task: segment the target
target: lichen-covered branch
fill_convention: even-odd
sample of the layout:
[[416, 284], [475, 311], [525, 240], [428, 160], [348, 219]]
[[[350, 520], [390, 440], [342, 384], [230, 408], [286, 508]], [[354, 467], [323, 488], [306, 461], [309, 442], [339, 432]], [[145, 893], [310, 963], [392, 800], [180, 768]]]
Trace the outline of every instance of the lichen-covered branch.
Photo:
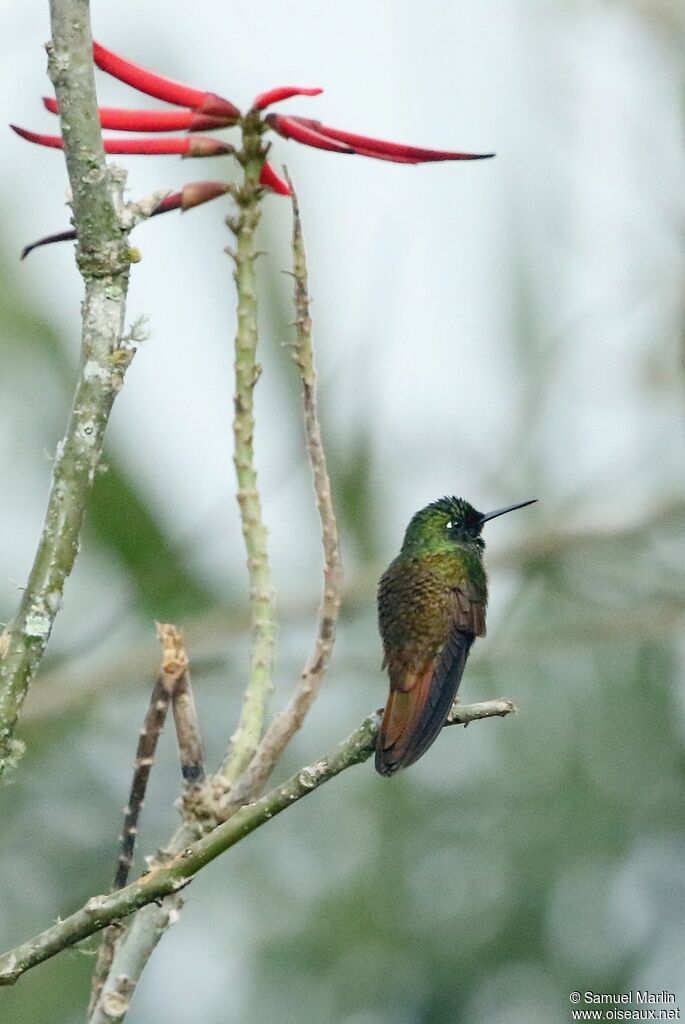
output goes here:
[[503, 698], [463, 705], [457, 701], [453, 705], [448, 715], [445, 726], [458, 725], [468, 726], [471, 722], [487, 718], [498, 717], [505, 717], [512, 713], [517, 713], [517, 708], [511, 700]]
[[57, 94], [65, 157], [72, 193], [72, 206], [82, 272], [87, 277], [96, 274], [125, 273], [128, 268], [127, 244], [121, 233], [117, 210], [112, 198], [104, 154], [98, 113], [92, 52], [92, 37], [88, 0], [50, 0], [51, 40], [48, 46], [48, 72]]
[[123, 174], [106, 169], [96, 105], [89, 12], [87, 0], [51, 0], [52, 41], [49, 45], [49, 70], [60, 106], [65, 155], [72, 192], [73, 221], [78, 235], [77, 260], [85, 285], [79, 374], [71, 415], [64, 437], [57, 448], [46, 515], [34, 562], [16, 614], [0, 639], [0, 775], [15, 762], [19, 751], [13, 736], [19, 710], [43, 654], [62, 599], [63, 588], [77, 554], [86, 503], [99, 462], [111, 408], [133, 354], [133, 345], [123, 338], [124, 319], [130, 260], [126, 235], [120, 228], [117, 211], [123, 187]]
[[227, 222], [235, 237], [235, 248], [232, 252], [238, 300], [238, 324], [235, 342], [234, 456], [242, 530], [247, 554], [252, 625], [252, 646], [249, 677], [240, 718], [222, 772], [226, 781], [232, 782], [240, 776], [254, 754], [262, 734], [268, 699], [273, 689], [273, 653], [276, 633], [274, 591], [267, 547], [267, 533], [263, 518], [254, 459], [254, 391], [260, 372], [257, 356], [258, 329], [255, 261], [258, 255], [255, 242], [255, 234], [260, 218], [260, 198], [262, 193], [259, 178], [265, 155], [262, 139], [263, 127], [256, 112], [243, 118], [243, 146], [237, 157], [243, 169], [243, 184], [233, 192], [238, 208], [237, 216], [229, 218]]
[[276, 716], [268, 728], [249, 766], [227, 796], [231, 808], [261, 792], [289, 741], [302, 724], [306, 715], [317, 696], [326, 673], [332, 652], [341, 600], [342, 575], [337, 524], [332, 501], [331, 488], [317, 407], [316, 381], [306, 255], [297, 195], [287, 171], [283, 169], [292, 193], [293, 225], [292, 237], [295, 321], [296, 338], [291, 352], [301, 377], [305, 444], [311, 468], [316, 503], [322, 530], [323, 566], [323, 587], [315, 641], [299, 679], [295, 693], [287, 707]]
[[178, 918], [182, 901], [180, 894], [165, 897], [160, 906], [154, 905], [145, 908], [137, 914], [131, 928], [117, 948], [107, 976], [96, 1004], [89, 1012], [88, 1024], [120, 1024], [125, 1018], [144, 968], [160, 940], [168, 929]]
[[[154, 867], [151, 871], [117, 892], [92, 897], [81, 909], [27, 942], [0, 957], [0, 985], [10, 985], [29, 969], [155, 900], [176, 893], [190, 882], [195, 874], [221, 854], [277, 815], [346, 769], [367, 760], [373, 752], [381, 715], [377, 712], [370, 716], [347, 739], [311, 765], [302, 768], [281, 785], [273, 789], [253, 803], [244, 806], [229, 819], [178, 853], [168, 862]], [[504, 717], [516, 709], [511, 701], [494, 700], [468, 705], [455, 705], [450, 716], [452, 724], [463, 724], [489, 717]]]

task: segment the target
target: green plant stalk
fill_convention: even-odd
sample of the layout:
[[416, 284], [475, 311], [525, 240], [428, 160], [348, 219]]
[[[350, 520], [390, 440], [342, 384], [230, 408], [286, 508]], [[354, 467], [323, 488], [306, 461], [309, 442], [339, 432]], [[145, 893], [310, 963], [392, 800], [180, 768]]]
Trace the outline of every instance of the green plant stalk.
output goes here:
[[259, 178], [265, 155], [262, 139], [263, 127], [256, 112], [243, 118], [243, 147], [237, 157], [243, 169], [243, 184], [234, 194], [239, 213], [227, 221], [236, 241], [234, 253], [238, 324], [235, 342], [234, 459], [238, 485], [237, 495], [247, 556], [252, 624], [252, 646], [249, 675], [239, 722], [220, 773], [227, 783], [234, 782], [242, 773], [255, 753], [262, 734], [268, 699], [273, 689], [273, 655], [276, 632], [274, 591], [267, 547], [267, 532], [264, 524], [254, 461], [254, 391], [260, 372], [257, 360], [258, 326], [255, 264], [258, 254], [255, 243], [255, 235], [261, 215], [260, 203], [262, 194]]
[[88, 4], [85, 0], [51, 0], [52, 43], [48, 45], [49, 68], [60, 106], [65, 155], [72, 191], [73, 220], [78, 234], [77, 262], [85, 283], [79, 375], [67, 431], [57, 450], [45, 519], [34, 562], [16, 614], [0, 638], [0, 776], [19, 759], [20, 746], [13, 737], [19, 711], [46, 647], [61, 602], [64, 585], [75, 563], [86, 504], [98, 465], [111, 408], [135, 349], [122, 339], [130, 261], [126, 235], [120, 228], [114, 199], [121, 199], [123, 176], [105, 166], [96, 101]]
[[[267, 536], [263, 521], [254, 462], [254, 414], [253, 395], [259, 372], [256, 357], [258, 339], [255, 264], [257, 256], [255, 237], [260, 218], [260, 203], [263, 192], [259, 182], [265, 151], [262, 141], [263, 127], [256, 116], [248, 115], [242, 120], [243, 146], [237, 157], [243, 169], [243, 184], [232, 191], [238, 213], [226, 221], [237, 242], [233, 255], [238, 307], [238, 325], [235, 342], [235, 383], [234, 460], [238, 482], [238, 497], [250, 582], [250, 615], [253, 637], [249, 678], [241, 715], [226, 758], [216, 777], [223, 785], [236, 779], [250, 760], [261, 737], [268, 698], [272, 688], [272, 666], [275, 631], [273, 588], [267, 550]], [[171, 920], [178, 916], [182, 903], [180, 895], [174, 895], [156, 905], [146, 905], [117, 943], [107, 975], [89, 1010], [89, 1023], [96, 1024], [112, 1012], [112, 999], [121, 1011], [120, 1020], [126, 1012], [123, 1002], [130, 1000], [147, 961]], [[195, 822], [190, 813], [167, 844], [164, 854], [167, 859], [189, 846], [206, 827], [206, 823]], [[118, 980], [124, 973], [131, 984], [122, 992]]]
[[293, 222], [292, 235], [295, 323], [295, 341], [292, 347], [292, 356], [301, 378], [305, 445], [311, 469], [314, 493], [322, 532], [323, 565], [323, 587], [314, 644], [302, 671], [294, 694], [288, 705], [270, 723], [249, 765], [228, 794], [226, 809], [229, 813], [241, 804], [262, 792], [277, 762], [292, 737], [301, 726], [319, 691], [325, 677], [333, 650], [341, 600], [342, 572], [337, 524], [331, 496], [331, 487], [317, 406], [317, 383], [312, 335], [307, 262], [298, 200], [291, 178], [284, 170], [292, 195]]
[[[381, 714], [375, 711], [347, 739], [311, 765], [302, 768], [281, 785], [274, 788], [254, 803], [243, 806], [235, 815], [183, 850], [168, 863], [156, 868], [122, 889], [107, 895], [94, 896], [79, 910], [25, 943], [0, 957], [0, 985], [11, 985], [27, 970], [142, 907], [184, 888], [196, 873], [224, 852], [287, 808], [348, 768], [366, 761], [373, 752]], [[451, 711], [449, 724], [467, 725], [471, 721], [493, 717], [504, 717], [517, 710], [511, 701], [499, 699], [470, 705], [456, 704]]]

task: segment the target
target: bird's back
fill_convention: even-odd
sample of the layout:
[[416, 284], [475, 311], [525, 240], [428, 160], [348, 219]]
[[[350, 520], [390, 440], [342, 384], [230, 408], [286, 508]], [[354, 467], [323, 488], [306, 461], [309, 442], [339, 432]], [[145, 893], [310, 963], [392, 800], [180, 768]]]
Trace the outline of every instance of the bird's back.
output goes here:
[[419, 557], [398, 556], [380, 580], [378, 595], [379, 624], [391, 687], [377, 743], [376, 768], [381, 774], [388, 775], [416, 761], [432, 744], [443, 726], [457, 691], [473, 639], [485, 632], [486, 583], [480, 559], [475, 573], [457, 551]]

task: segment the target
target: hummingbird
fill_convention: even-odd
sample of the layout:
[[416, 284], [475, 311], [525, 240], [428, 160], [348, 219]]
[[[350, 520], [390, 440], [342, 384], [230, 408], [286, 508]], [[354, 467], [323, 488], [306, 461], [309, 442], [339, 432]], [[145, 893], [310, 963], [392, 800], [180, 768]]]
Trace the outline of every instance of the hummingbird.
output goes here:
[[481, 534], [485, 522], [535, 502], [536, 498], [482, 514], [463, 499], [452, 496], [436, 500], [417, 512], [408, 525], [400, 552], [380, 579], [378, 590], [379, 625], [384, 651], [383, 667], [389, 671], [390, 691], [376, 743], [375, 766], [380, 775], [389, 776], [417, 761], [431, 746], [442, 729], [455, 698], [473, 641], [486, 632], [487, 580], [483, 559], [484, 543]]

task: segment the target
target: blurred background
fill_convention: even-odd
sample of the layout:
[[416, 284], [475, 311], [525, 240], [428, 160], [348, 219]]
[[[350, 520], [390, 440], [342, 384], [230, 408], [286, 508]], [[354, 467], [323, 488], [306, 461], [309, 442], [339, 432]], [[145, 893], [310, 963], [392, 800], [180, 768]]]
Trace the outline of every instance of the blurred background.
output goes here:
[[[488, 528], [491, 598], [488, 637], [477, 644], [462, 689], [464, 700], [509, 696], [521, 707], [519, 716], [448, 731], [413, 770], [387, 783], [367, 765], [348, 771], [213, 864], [192, 884], [182, 919], [157, 949], [136, 997], [130, 1024], [263, 1024], [559, 1024], [569, 1020], [569, 991], [670, 990], [685, 1005], [685, 569], [685, 447], [683, 435], [683, 124], [685, 17], [681, 2], [626, 0], [361, 3], [194, 0], [193, 6], [120, 1], [92, 4], [95, 37], [138, 62], [246, 104], [258, 92], [281, 82], [325, 86], [325, 95], [283, 107], [351, 130], [431, 146], [498, 152], [493, 162], [415, 168], [321, 153], [275, 139], [274, 163], [287, 161], [300, 195], [310, 262], [322, 416], [343, 540], [347, 584], [339, 641], [325, 689], [278, 775], [321, 754], [385, 699], [375, 618], [375, 582], [396, 551], [411, 513], [444, 493], [463, 495], [481, 510], [536, 496], [540, 504]], [[158, 659], [153, 620], [175, 620], [186, 632], [210, 765], [218, 762], [238, 714], [247, 666], [246, 583], [231, 464], [233, 288], [221, 202], [185, 215], [168, 215], [135, 231], [144, 260], [133, 268], [128, 320], [147, 315], [151, 335], [135, 359], [113, 413], [105, 471], [97, 481], [77, 569], [21, 727], [29, 749], [13, 786], [3, 791], [0, 891], [0, 945], [13, 946], [109, 885], [137, 735]], [[69, 225], [61, 155], [31, 147], [7, 131], [0, 152], [0, 524], [0, 619], [11, 616], [40, 531], [52, 457], [66, 420], [78, 352], [80, 285], [70, 244], [38, 251], [20, 265], [23, 244]], [[274, 707], [286, 701], [311, 641], [320, 577], [319, 533], [302, 445], [297, 380], [282, 343], [289, 338], [289, 205], [272, 196], [264, 210], [257, 454], [281, 614]], [[50, 92], [42, 46], [49, 34], [47, 3], [2, 6], [3, 118], [39, 130], [57, 130], [39, 99]], [[83, 1019], [95, 943], [35, 969], [0, 999], [6, 1024], [70, 1024]], [[179, 779], [172, 736], [165, 736], [142, 822], [141, 852], [152, 851], [175, 827]], [[192, 180], [236, 175], [229, 159], [206, 163], [127, 159], [132, 198]], [[110, 105], [154, 105], [98, 73], [100, 101]]]

